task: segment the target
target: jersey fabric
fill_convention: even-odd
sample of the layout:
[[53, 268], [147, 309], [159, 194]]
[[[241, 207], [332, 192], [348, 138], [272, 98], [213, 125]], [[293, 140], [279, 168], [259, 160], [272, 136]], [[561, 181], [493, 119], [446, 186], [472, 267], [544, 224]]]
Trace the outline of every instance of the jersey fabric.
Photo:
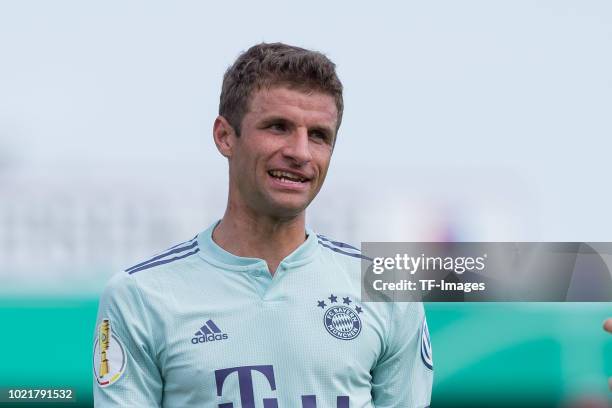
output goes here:
[[273, 277], [264, 260], [234, 256], [220, 247], [211, 239], [215, 224], [192, 239], [113, 276], [100, 299], [94, 348], [94, 406], [103, 407], [328, 408], [381, 408], [424, 407], [429, 405], [433, 378], [430, 342], [422, 303], [361, 302], [361, 255], [357, 249], [316, 234], [308, 228], [305, 242], [281, 262]]

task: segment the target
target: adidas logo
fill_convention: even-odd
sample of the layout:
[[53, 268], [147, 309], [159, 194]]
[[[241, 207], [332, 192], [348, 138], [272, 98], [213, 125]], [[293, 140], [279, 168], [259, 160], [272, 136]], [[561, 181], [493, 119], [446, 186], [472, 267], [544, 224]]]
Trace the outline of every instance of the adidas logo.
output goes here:
[[222, 332], [216, 324], [212, 320], [208, 320], [195, 334], [191, 341], [193, 344], [204, 343], [213, 341], [224, 340], [228, 339], [228, 334]]

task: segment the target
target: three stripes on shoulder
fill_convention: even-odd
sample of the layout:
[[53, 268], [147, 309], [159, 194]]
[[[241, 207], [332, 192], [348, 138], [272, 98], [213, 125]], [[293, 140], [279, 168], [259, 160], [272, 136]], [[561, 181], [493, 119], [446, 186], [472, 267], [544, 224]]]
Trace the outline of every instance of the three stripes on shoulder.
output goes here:
[[323, 235], [317, 234], [318, 241], [320, 245], [333, 251], [338, 253], [357, 258], [361, 259], [372, 260], [366, 256], [361, 254], [361, 251], [357, 248], [348, 244], [330, 239]]
[[145, 261], [124, 270], [130, 274], [132, 274], [147, 269], [175, 261], [196, 254], [199, 250], [197, 239], [197, 235], [193, 239], [176, 245], [157, 255], [146, 261]]

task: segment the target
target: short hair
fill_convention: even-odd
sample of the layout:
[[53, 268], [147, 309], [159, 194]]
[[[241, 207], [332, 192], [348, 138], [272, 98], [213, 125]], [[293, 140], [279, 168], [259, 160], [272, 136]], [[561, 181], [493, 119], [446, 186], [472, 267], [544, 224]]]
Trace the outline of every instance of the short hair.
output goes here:
[[251, 47], [240, 55], [224, 74], [219, 107], [219, 114], [225, 118], [239, 136], [243, 117], [248, 111], [250, 99], [254, 92], [260, 89], [276, 86], [286, 86], [300, 90], [309, 91], [317, 91], [328, 94], [334, 98], [337, 110], [337, 118], [336, 133], [340, 126], [343, 112], [343, 87], [335, 71], [335, 64], [322, 53], [281, 43], [262, 43]]

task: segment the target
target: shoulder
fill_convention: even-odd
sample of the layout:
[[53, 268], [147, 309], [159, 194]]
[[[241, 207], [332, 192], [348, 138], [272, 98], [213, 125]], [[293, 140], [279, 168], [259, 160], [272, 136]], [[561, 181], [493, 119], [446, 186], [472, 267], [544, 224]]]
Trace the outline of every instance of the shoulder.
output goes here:
[[171, 268], [175, 268], [184, 264], [186, 260], [201, 251], [198, 245], [198, 237], [197, 235], [191, 239], [172, 246], [167, 249], [149, 257], [125, 269], [125, 273], [129, 275], [139, 274], [139, 276], [143, 276], [143, 272], [149, 270], [157, 270]]
[[368, 259], [361, 252], [357, 246], [347, 243], [338, 239], [321, 234], [316, 234], [319, 250], [319, 259], [321, 263], [322, 271], [326, 271], [326, 278], [338, 285], [342, 285], [346, 290], [350, 290], [353, 296], [361, 297], [361, 293], [362, 261]]
[[[334, 267], [345, 272], [351, 280], [354, 280], [358, 283], [361, 279], [362, 266], [368, 265], [371, 260], [370, 258], [362, 254], [361, 250], [356, 246], [322, 234], [316, 234], [319, 247], [320, 247], [321, 258], [325, 265]], [[366, 260], [366, 264], [362, 263]]]
[[174, 245], [169, 248], [114, 274], [107, 283], [101, 297], [101, 302], [123, 303], [130, 299], [134, 301], [138, 299], [138, 303], [148, 303], [152, 299], [160, 300], [168, 298], [167, 294], [169, 289], [177, 284], [184, 272], [193, 270], [194, 262], [199, 262], [197, 255], [199, 251], [197, 236], [189, 240]]

